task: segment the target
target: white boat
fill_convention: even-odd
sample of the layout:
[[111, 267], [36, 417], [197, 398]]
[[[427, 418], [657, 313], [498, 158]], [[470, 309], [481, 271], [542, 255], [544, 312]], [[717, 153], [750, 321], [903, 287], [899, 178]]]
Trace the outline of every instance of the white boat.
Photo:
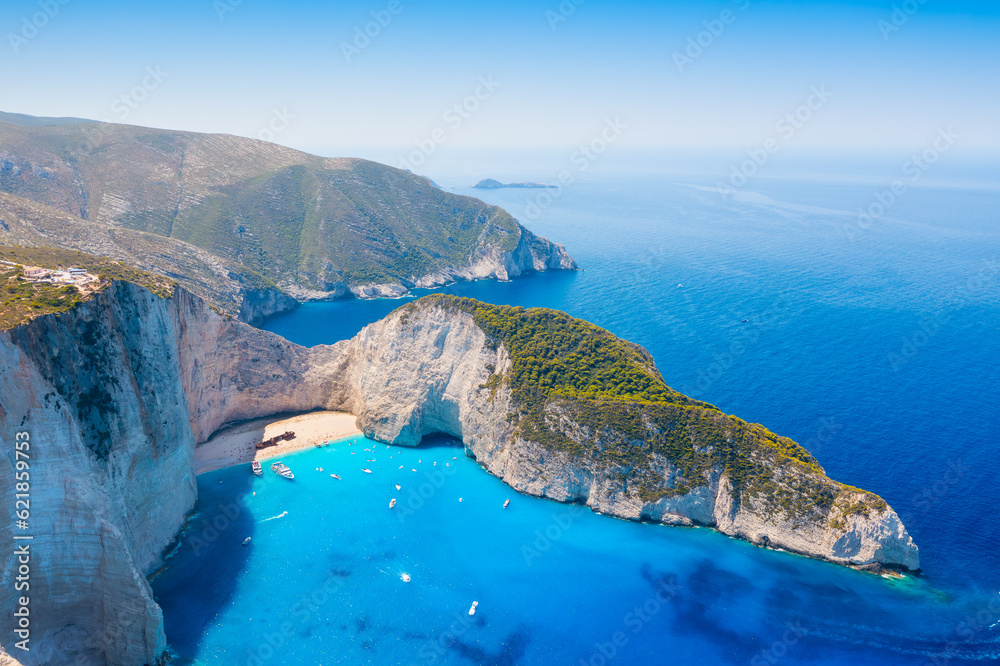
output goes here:
[[254, 474], [258, 476], [262, 475], [262, 467], [259, 461], [255, 460], [252, 463], [252, 469]]
[[409, 582], [411, 581], [411, 577], [406, 573], [402, 573], [400, 577], [403, 582]]
[[505, 509], [509, 506], [510, 502], [510, 498], [506, 499], [503, 505], [504, 510]]
[[389, 507], [390, 509], [394, 507], [396, 505], [397, 501], [394, 497], [390, 500]]
[[471, 616], [475, 615], [478, 604], [478, 601], [473, 601], [471, 606], [468, 612], [468, 615]]
[[247, 545], [250, 543], [251, 539], [252, 538], [248, 536], [242, 543], [242, 545], [246, 546]]
[[341, 478], [339, 475], [335, 474], [331, 474], [330, 476], [338, 480], [341, 480]]
[[362, 471], [366, 473], [371, 474], [372, 472], [370, 469], [366, 468], [362, 468]]
[[401, 488], [400, 484], [395, 484], [395, 486], [397, 490], [401, 490]]
[[272, 471], [283, 477], [287, 479], [294, 479], [294, 475], [288, 466], [284, 464], [280, 461], [277, 461], [271, 465]]

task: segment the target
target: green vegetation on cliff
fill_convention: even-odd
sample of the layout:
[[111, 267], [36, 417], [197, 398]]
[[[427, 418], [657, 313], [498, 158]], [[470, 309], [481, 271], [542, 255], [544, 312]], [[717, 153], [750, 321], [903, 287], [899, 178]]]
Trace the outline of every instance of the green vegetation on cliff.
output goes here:
[[[0, 144], [5, 148], [0, 164], [0, 190], [87, 221], [188, 243], [215, 256], [220, 263], [245, 270], [243, 277], [258, 276], [263, 283], [325, 291], [377, 283], [412, 285], [418, 278], [467, 268], [482, 257], [513, 251], [526, 232], [508, 212], [479, 200], [442, 191], [425, 178], [381, 164], [358, 159], [327, 159], [260, 141], [233, 136], [172, 131], [103, 123], [48, 125], [40, 123], [8, 123], [0, 115]], [[81, 247], [59, 238], [49, 244]]]
[[[761, 502], [796, 519], [805, 519], [816, 511], [828, 511], [840, 497], [853, 497], [844, 514], [885, 505], [878, 497], [829, 480], [813, 456], [789, 438], [778, 436], [763, 427], [724, 413], [712, 405], [689, 398], [667, 386], [647, 351], [596, 326], [556, 310], [493, 305], [446, 295], [432, 295], [404, 307], [404, 312], [428, 305], [468, 312], [493, 344], [501, 343], [510, 355], [511, 368], [504, 376], [493, 374], [484, 386], [494, 395], [501, 383], [508, 385], [519, 411], [510, 418], [517, 421], [517, 436], [555, 450], [563, 451], [582, 461], [615, 468], [622, 483], [634, 487], [645, 502], [680, 494], [708, 483], [712, 471], [726, 471], [738, 501]], [[663, 483], [664, 460], [674, 467], [678, 474], [672, 485]]]
[[145, 272], [103, 257], [97, 257], [76, 251], [42, 247], [35, 248], [0, 246], [0, 260], [24, 266], [36, 266], [55, 270], [79, 267], [100, 278], [100, 282], [90, 286], [86, 293], [72, 285], [56, 285], [48, 283], [29, 283], [23, 279], [22, 268], [0, 263], [0, 330], [7, 330], [27, 322], [40, 315], [61, 313], [71, 309], [94, 292], [104, 289], [112, 280], [123, 280], [137, 284], [162, 297], [173, 296], [175, 284], [172, 280]]

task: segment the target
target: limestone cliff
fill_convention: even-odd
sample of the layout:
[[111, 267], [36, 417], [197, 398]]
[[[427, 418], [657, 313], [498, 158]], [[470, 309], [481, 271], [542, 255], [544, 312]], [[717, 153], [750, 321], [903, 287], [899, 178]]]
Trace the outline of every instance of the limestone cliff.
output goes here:
[[[320, 408], [353, 411], [366, 434], [381, 441], [416, 446], [424, 435], [440, 431], [463, 439], [468, 455], [519, 491], [560, 501], [580, 502], [617, 518], [712, 526], [724, 533], [848, 565], [917, 569], [917, 550], [894, 512], [878, 496], [831, 481], [801, 446], [667, 389], [644, 350], [560, 313], [504, 308], [448, 297], [429, 297], [396, 311], [346, 342], [306, 349], [222, 315], [184, 289], [162, 298], [128, 282], [117, 282], [67, 313], [43, 316], [0, 334], [0, 428], [8, 452], [3, 470], [3, 501], [13, 507], [15, 462], [11, 444], [15, 431], [31, 436], [32, 652], [27, 655], [3, 646], [25, 664], [144, 664], [162, 659], [165, 645], [161, 616], [146, 579], [197, 500], [192, 461], [194, 447], [226, 423], [276, 413]], [[574, 379], [581, 388], [574, 394], [548, 372], [538, 376], [535, 393], [525, 392], [524, 374], [535, 372], [521, 333], [538, 329], [556, 336], [547, 357], [572, 369], [571, 355], [594, 361], [593, 376]], [[0, 564], [0, 635], [11, 637], [15, 564], [7, 557]], [[595, 381], [622, 375], [616, 390], [642, 390], [638, 402], [594, 391]], [[11, 525], [2, 523], [0, 539], [12, 544]]]
[[[448, 297], [427, 297], [364, 329], [349, 345], [348, 377], [360, 426], [370, 438], [415, 446], [423, 435], [441, 431], [463, 439], [467, 450], [484, 468], [521, 492], [565, 502], [578, 502], [611, 516], [679, 525], [706, 525], [732, 536], [859, 568], [919, 570], [918, 551], [895, 512], [876, 495], [829, 480], [814, 458], [793, 442], [706, 405], [669, 391], [642, 349], [635, 356], [669, 397], [652, 399], [649, 388], [642, 401], [618, 400], [607, 394], [575, 396], [555, 393], [534, 406], [518, 396], [517, 370], [502, 336], [488, 334], [481, 324], [501, 308]], [[562, 335], [569, 319], [557, 312], [553, 326]], [[587, 334], [614, 337], [592, 326]], [[526, 322], [516, 322], [520, 333]], [[580, 354], [571, 348], [564, 355]]]

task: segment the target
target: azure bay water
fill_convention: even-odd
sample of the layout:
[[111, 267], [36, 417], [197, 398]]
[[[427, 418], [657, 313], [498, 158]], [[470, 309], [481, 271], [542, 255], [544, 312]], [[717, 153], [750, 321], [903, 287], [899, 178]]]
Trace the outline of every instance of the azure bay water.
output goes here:
[[[244, 466], [199, 476], [199, 512], [153, 586], [164, 613], [169, 643], [183, 663], [298, 664], [891, 664], [993, 663], [1000, 659], [1000, 578], [997, 555], [1000, 463], [994, 453], [1000, 428], [996, 351], [1000, 324], [1000, 193], [982, 189], [912, 188], [882, 216], [860, 226], [856, 208], [871, 204], [873, 187], [833, 183], [768, 180], [726, 199], [696, 179], [617, 175], [578, 181], [532, 215], [540, 190], [466, 190], [468, 179], [436, 178], [444, 187], [502, 205], [536, 232], [564, 242], [584, 270], [514, 280], [457, 284], [442, 290], [491, 302], [560, 308], [649, 348], [669, 385], [805, 444], [833, 478], [880, 493], [898, 511], [921, 549], [923, 576], [892, 581], [785, 553], [763, 550], [709, 531], [627, 523], [576, 508], [518, 495], [466, 458], [458, 444], [439, 438], [407, 451], [361, 440], [285, 457], [297, 476], [291, 483], [268, 472], [256, 480]], [[314, 303], [267, 323], [267, 328], [303, 345], [344, 340], [406, 300]]]

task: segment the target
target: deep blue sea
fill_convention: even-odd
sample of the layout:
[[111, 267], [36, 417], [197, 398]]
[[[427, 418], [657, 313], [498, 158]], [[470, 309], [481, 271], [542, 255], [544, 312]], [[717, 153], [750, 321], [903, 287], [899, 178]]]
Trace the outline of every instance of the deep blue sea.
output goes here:
[[[1000, 663], [1000, 458], [996, 454], [1000, 433], [1000, 191], [984, 189], [912, 187], [878, 217], [858, 219], [884, 187], [822, 181], [761, 179], [726, 199], [696, 177], [615, 174], [579, 179], [549, 202], [540, 190], [477, 191], [464, 186], [490, 174], [435, 178], [444, 188], [503, 206], [535, 232], [563, 242], [584, 270], [514, 280], [456, 284], [442, 290], [495, 303], [552, 307], [589, 320], [650, 349], [668, 385], [805, 444], [835, 479], [879, 493], [898, 511], [921, 550], [923, 574], [897, 582], [780, 552], [762, 550], [713, 532], [624, 522], [568, 506], [518, 495], [464, 457], [457, 443], [438, 438], [410, 451], [358, 439], [288, 456], [295, 482], [234, 468], [200, 476], [198, 513], [152, 588], [164, 610], [168, 639], [181, 664], [430, 664], [467, 665], [745, 664], [904, 665]], [[406, 300], [312, 303], [268, 323], [265, 327], [305, 346], [345, 339]]]

